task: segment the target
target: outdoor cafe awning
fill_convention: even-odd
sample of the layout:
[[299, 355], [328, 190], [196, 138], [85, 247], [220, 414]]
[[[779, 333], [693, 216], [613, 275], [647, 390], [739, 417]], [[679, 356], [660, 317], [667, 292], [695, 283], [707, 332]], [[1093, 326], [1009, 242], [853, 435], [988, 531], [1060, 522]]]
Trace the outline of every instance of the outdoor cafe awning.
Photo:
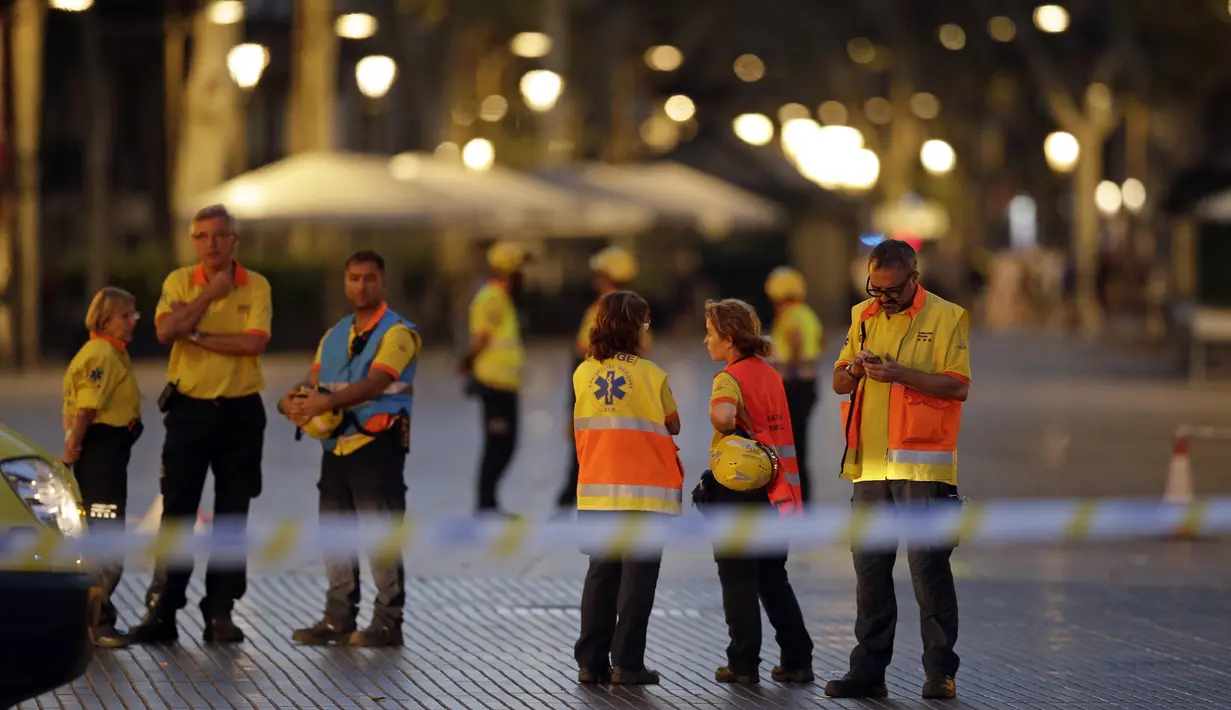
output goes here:
[[314, 152], [294, 155], [232, 179], [200, 195], [179, 210], [184, 220], [203, 205], [222, 203], [243, 223], [270, 226], [310, 223], [347, 227], [456, 227], [479, 231], [523, 230], [550, 235], [589, 235], [640, 231], [653, 221], [652, 212], [614, 197], [580, 195], [497, 166], [484, 170], [471, 170], [460, 163], [420, 153], [405, 153], [394, 156], [333, 152]]

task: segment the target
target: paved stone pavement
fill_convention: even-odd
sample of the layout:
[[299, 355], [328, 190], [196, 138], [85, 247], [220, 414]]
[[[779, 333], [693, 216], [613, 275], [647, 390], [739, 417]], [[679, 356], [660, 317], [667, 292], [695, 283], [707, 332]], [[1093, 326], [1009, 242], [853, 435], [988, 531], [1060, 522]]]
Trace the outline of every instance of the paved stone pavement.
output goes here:
[[[903, 563], [898, 570], [902, 616], [889, 702], [860, 705], [823, 699], [819, 686], [787, 688], [768, 682], [774, 641], [767, 635], [763, 686], [753, 690], [716, 686], [711, 671], [724, 660], [725, 632], [712, 561], [701, 555], [667, 555], [650, 645], [650, 662], [665, 673], [663, 686], [637, 691], [578, 688], [572, 681], [571, 653], [584, 557], [562, 553], [496, 562], [465, 554], [412, 558], [405, 650], [300, 649], [287, 641], [289, 630], [319, 614], [323, 584], [311, 559], [291, 572], [256, 574], [237, 614], [252, 641], [230, 650], [201, 647], [197, 614], [184, 614], [179, 648], [102, 652], [84, 679], [22, 707], [470, 707], [921, 707], [918, 625]], [[1231, 647], [1231, 543], [1215, 542], [1057, 547], [964, 547], [954, 556], [962, 608], [960, 707], [1231, 707], [1227, 659]], [[1230, 389], [1216, 384], [1195, 388], [1169, 376], [1165, 363], [1138, 353], [1040, 335], [972, 339], [975, 381], [962, 432], [962, 491], [973, 497], [1161, 495], [1173, 431], [1180, 422], [1231, 427]], [[429, 346], [418, 382], [407, 504], [415, 515], [461, 513], [470, 509], [479, 447], [478, 404], [461, 398], [450, 355]], [[566, 354], [559, 343], [532, 347], [523, 402], [524, 438], [501, 492], [505, 507], [539, 517], [549, 512], [569, 454], [563, 439]], [[817, 647], [816, 670], [826, 678], [842, 672], [852, 639], [853, 583], [848, 551], [828, 548], [798, 553], [792, 571]], [[271, 413], [265, 462], [265, 493], [253, 506], [254, 518], [314, 517], [318, 454], [312, 442], [293, 442], [290, 425]], [[685, 428], [679, 442], [691, 485], [703, 468], [708, 437], [705, 396], [716, 365], [705, 360], [700, 343], [661, 342], [654, 358], [670, 374]], [[59, 446], [59, 372], [0, 377], [0, 419], [54, 450]], [[148, 426], [130, 467], [130, 514], [139, 517], [155, 497], [162, 434], [153, 401], [164, 381], [161, 362], [139, 366]], [[836, 397], [824, 394], [809, 434], [819, 500], [840, 501], [850, 496], [831, 466], [841, 451]], [[1231, 493], [1231, 443], [1195, 442], [1193, 460], [1198, 494]], [[308, 369], [306, 356], [269, 358], [265, 366], [271, 392], [281, 392]], [[136, 569], [125, 581], [120, 601], [125, 621], [132, 622], [146, 573]]]

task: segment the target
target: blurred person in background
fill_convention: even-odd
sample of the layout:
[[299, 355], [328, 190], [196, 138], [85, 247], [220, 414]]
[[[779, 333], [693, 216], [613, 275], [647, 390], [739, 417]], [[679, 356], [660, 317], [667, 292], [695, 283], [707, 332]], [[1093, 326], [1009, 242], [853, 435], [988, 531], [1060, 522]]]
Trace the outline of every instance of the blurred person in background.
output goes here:
[[498, 486], [512, 459], [517, 445], [519, 414], [519, 393], [522, 387], [525, 356], [521, 335], [517, 305], [523, 286], [522, 270], [526, 261], [526, 253], [518, 244], [497, 241], [486, 253], [492, 276], [473, 298], [469, 310], [470, 345], [459, 369], [467, 379], [467, 393], [480, 399], [485, 440], [477, 481], [477, 513], [508, 515], [500, 509], [497, 499]]
[[789, 267], [778, 267], [771, 272], [765, 284], [765, 292], [776, 305], [772, 333], [774, 350], [773, 363], [783, 380], [791, 421], [799, 472], [801, 496], [805, 506], [811, 502], [808, 451], [810, 417], [818, 397], [816, 381], [817, 361], [825, 346], [822, 323], [812, 308], [805, 303], [806, 285], [801, 273]]
[[[775, 506], [781, 515], [797, 515], [803, 512], [791, 418], [781, 376], [764, 359], [772, 352], [772, 342], [761, 334], [761, 324], [751, 305], [734, 298], [706, 304], [706, 349], [712, 360], [727, 363], [714, 379], [710, 403], [710, 419], [714, 429], [711, 447], [711, 470], [705, 473], [694, 499], [700, 504], [725, 504]], [[715, 678], [719, 683], [759, 684], [762, 604], [775, 632], [781, 651], [780, 663], [772, 671], [772, 679], [781, 682], [813, 682], [812, 657], [813, 645], [786, 570], [788, 550], [744, 556], [715, 552], [730, 640], [727, 650], [728, 664], [716, 670]], [[778, 469], [766, 484], [751, 491], [735, 493], [721, 484], [713, 470], [715, 454], [731, 434], [750, 439], [773, 451]]]
[[[284, 396], [278, 409], [301, 429], [321, 441], [323, 450], [318, 484], [320, 514], [352, 516], [358, 512], [391, 526], [400, 524], [406, 508], [405, 461], [408, 453], [414, 379], [422, 340], [415, 325], [391, 310], [385, 300], [385, 260], [374, 251], [358, 251], [345, 262], [344, 288], [355, 313], [336, 324], [323, 336], [307, 379]], [[400, 551], [395, 559], [372, 558], [372, 576], [377, 590], [371, 626], [363, 630], [356, 629], [360, 592], [360, 572], [357, 558], [326, 560], [327, 589], [323, 620], [293, 632], [292, 641], [308, 645], [344, 643], [354, 646], [400, 646], [403, 642], [402, 624], [405, 595], [405, 573]], [[316, 419], [334, 412], [334, 417]]]
[[[594, 276], [598, 299], [586, 309], [573, 346], [574, 357], [570, 373], [575, 372], [576, 368], [584, 361], [590, 346], [590, 335], [594, 327], [599, 302], [607, 295], [623, 289], [636, 278], [638, 270], [634, 255], [619, 246], [611, 246], [593, 255], [589, 264]], [[572, 449], [570, 472], [557, 497], [557, 508], [570, 510], [576, 503], [576, 489], [579, 470], [571, 424], [566, 435]], [[638, 355], [648, 357], [652, 343], [652, 338], [648, 330], [642, 330], [641, 335], [641, 347]], [[569, 401], [570, 413], [575, 405], [575, 397]]]
[[[613, 514], [645, 514], [679, 516], [681, 512], [683, 469], [672, 437], [681, 432], [678, 411], [665, 371], [638, 355], [644, 334], [651, 326], [648, 303], [632, 292], [622, 291], [605, 295], [598, 304], [586, 360], [573, 373], [575, 401], [573, 424], [580, 468], [577, 502], [578, 517], [582, 521]], [[645, 668], [644, 660], [647, 635], [661, 562], [661, 552], [615, 557], [582, 548], [590, 560], [582, 594], [580, 635], [574, 647], [579, 683], [658, 684], [659, 672]]]
[[[925, 506], [962, 505], [957, 490], [957, 445], [962, 408], [970, 386], [969, 318], [965, 310], [926, 291], [918, 283], [919, 272], [914, 249], [904, 241], [888, 240], [877, 245], [869, 255], [866, 291], [872, 297], [852, 308], [852, 323], [833, 373], [833, 390], [840, 395], [854, 395], [842, 405], [846, 443], [841, 476], [853, 481], [852, 506]], [[897, 617], [893, 575], [896, 551], [853, 551], [857, 585], [856, 646], [850, 656], [850, 669], [843, 678], [829, 682], [824, 690], [827, 696], [847, 698], [885, 697], [885, 673], [892, 656]], [[958, 607], [950, 561], [953, 545], [912, 546], [907, 550], [910, 572], [920, 613], [925, 679], [921, 693], [925, 699], [956, 698]]]
[[[91, 528], [123, 531], [126, 518], [128, 464], [133, 446], [143, 431], [140, 415], [141, 395], [127, 350], [139, 317], [134, 296], [119, 288], [105, 287], [96, 294], [89, 306], [85, 320], [90, 337], [70, 362], [63, 381], [65, 448], [62, 460], [73, 468]], [[123, 562], [122, 558], [101, 560], [95, 572], [102, 591], [101, 613], [92, 635], [97, 646], [116, 647], [122, 643], [116, 628], [118, 617], [112, 598], [122, 576]]]
[[[223, 205], [212, 205], [195, 213], [190, 232], [200, 263], [174, 270], [165, 279], [155, 316], [158, 341], [172, 346], [167, 376], [169, 381], [158, 401], [166, 431], [162, 455], [163, 528], [173, 523], [189, 525], [196, 519], [208, 471], [213, 470], [215, 487], [214, 510], [217, 519], [242, 530], [246, 525], [251, 501], [261, 494], [263, 448], [266, 414], [260, 393], [265, 386], [260, 359], [270, 338], [272, 315], [271, 288], [265, 277], [242, 266], [234, 257], [238, 241], [238, 223]], [[179, 639], [175, 616], [185, 605], [193, 564], [159, 562], [146, 596], [147, 614], [125, 637], [135, 643], [170, 643]], [[204, 620], [203, 640], [207, 643], [234, 643], [244, 641], [244, 633], [232, 620], [233, 605], [246, 593], [246, 565], [230, 563], [220, 567], [211, 562], [205, 576], [205, 594], [199, 604]]]

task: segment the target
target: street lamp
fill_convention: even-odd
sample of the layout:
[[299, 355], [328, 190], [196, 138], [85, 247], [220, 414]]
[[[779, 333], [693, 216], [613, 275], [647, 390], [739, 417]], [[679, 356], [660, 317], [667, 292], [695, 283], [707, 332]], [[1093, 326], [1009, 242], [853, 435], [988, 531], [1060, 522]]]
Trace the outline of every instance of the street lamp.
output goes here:
[[245, 14], [244, 3], [240, 0], [216, 0], [207, 7], [206, 16], [210, 23], [218, 25], [227, 25], [236, 24], [243, 21]]
[[680, 94], [673, 96], [666, 100], [664, 107], [664, 111], [671, 120], [678, 122], [685, 122], [691, 119], [695, 114], [695, 104], [688, 96]]
[[670, 45], [658, 45], [647, 50], [644, 57], [646, 63], [652, 70], [663, 72], [670, 72], [675, 70], [682, 64], [683, 56], [679, 49]]
[[1080, 145], [1076, 138], [1070, 133], [1060, 131], [1051, 133], [1044, 141], [1044, 151], [1046, 159], [1050, 167], [1057, 172], [1064, 173], [1070, 172], [1076, 167], [1080, 154]]
[[384, 96], [390, 88], [396, 76], [397, 71], [396, 64], [392, 58], [382, 55], [371, 55], [363, 58], [356, 64], [356, 81], [361, 92], [367, 97], [373, 99], [378, 99]]
[[376, 18], [366, 13], [347, 13], [339, 16], [335, 22], [335, 33], [340, 37], [348, 39], [365, 39], [371, 37], [376, 33], [378, 26]]
[[510, 43], [510, 49], [515, 55], [526, 58], [539, 58], [547, 55], [551, 51], [553, 44], [551, 37], [541, 32], [522, 32], [513, 37]]
[[1121, 187], [1122, 198], [1124, 206], [1132, 213], [1137, 213], [1144, 207], [1147, 195], [1145, 186], [1138, 178], [1128, 178]]
[[764, 146], [772, 140], [774, 135], [774, 124], [768, 117], [762, 114], [753, 113], [739, 115], [733, 122], [734, 133], [743, 141], [753, 146]]
[[564, 82], [560, 75], [548, 70], [532, 70], [523, 75], [520, 81], [520, 90], [527, 105], [536, 112], [544, 112], [550, 110], [556, 103], [562, 93], [564, 86]]
[[1046, 33], [1062, 33], [1067, 30], [1070, 21], [1069, 14], [1064, 7], [1057, 5], [1041, 5], [1035, 9], [1033, 16], [1036, 27]]
[[468, 168], [481, 171], [490, 169], [494, 163], [495, 152], [492, 142], [484, 138], [476, 138], [469, 141], [462, 150], [462, 162]]
[[245, 43], [233, 47], [227, 54], [227, 68], [232, 78], [241, 89], [250, 90], [258, 83], [263, 72], [268, 65], [270, 57], [268, 50], [263, 45], [252, 43]]
[[1123, 203], [1122, 193], [1120, 187], [1112, 181], [1108, 180], [1104, 180], [1097, 186], [1094, 197], [1097, 209], [1104, 215], [1109, 217], [1115, 215], [1120, 209]]
[[921, 148], [920, 155], [921, 162], [925, 170], [930, 174], [939, 176], [947, 174], [953, 170], [956, 160], [954, 149], [945, 140], [927, 140]]
[[870, 189], [876, 185], [879, 176], [880, 166], [878, 157], [872, 150], [861, 148], [851, 154], [846, 169], [847, 173], [844, 185], [848, 190], [861, 191]]
[[71, 12], [81, 12], [89, 9], [93, 4], [93, 0], [51, 0], [50, 5], [53, 9]]

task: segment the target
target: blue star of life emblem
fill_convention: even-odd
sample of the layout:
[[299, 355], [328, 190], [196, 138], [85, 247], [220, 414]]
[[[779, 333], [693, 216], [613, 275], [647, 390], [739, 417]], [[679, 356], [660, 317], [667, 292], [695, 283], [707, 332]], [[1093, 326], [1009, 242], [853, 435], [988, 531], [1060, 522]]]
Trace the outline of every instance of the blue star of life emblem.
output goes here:
[[616, 370], [608, 370], [605, 376], [601, 374], [594, 382], [596, 389], [594, 393], [595, 398], [603, 400], [605, 405], [612, 406], [617, 398], [621, 400], [627, 395], [624, 389], [628, 383], [624, 375], [617, 375]]
[[102, 368], [95, 368], [88, 373], [89, 379], [94, 382], [98, 382], [102, 380], [104, 375]]

